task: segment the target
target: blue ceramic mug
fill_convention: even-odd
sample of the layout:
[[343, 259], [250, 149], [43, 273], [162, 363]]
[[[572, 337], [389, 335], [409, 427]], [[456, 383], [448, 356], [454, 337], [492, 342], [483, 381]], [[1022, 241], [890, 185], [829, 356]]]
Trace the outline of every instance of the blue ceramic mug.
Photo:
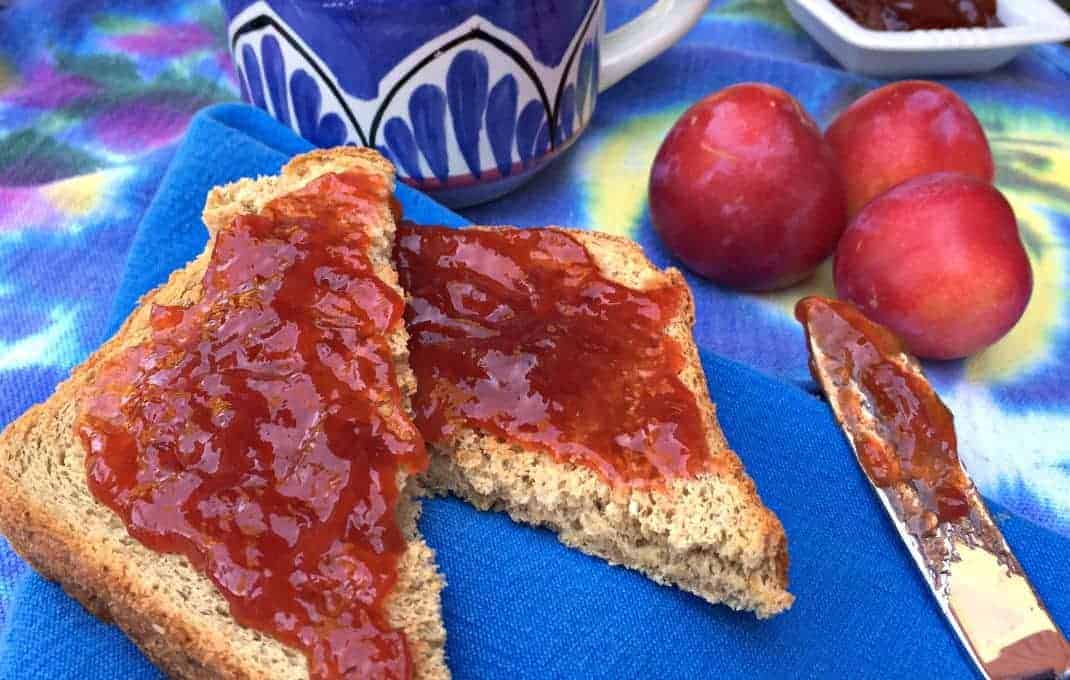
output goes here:
[[244, 97], [319, 146], [355, 144], [377, 148], [394, 161], [401, 179], [454, 207], [486, 201], [513, 190], [569, 146], [589, 123], [599, 93], [677, 41], [698, 19], [710, 0], [660, 0], [633, 21], [608, 34], [604, 34], [604, 0], [222, 0], [228, 19], [228, 36]]

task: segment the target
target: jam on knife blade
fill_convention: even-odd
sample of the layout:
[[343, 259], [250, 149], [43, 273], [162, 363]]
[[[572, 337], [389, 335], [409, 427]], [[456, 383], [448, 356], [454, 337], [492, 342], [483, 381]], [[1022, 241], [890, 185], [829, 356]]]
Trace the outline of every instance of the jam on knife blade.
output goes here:
[[896, 336], [848, 303], [810, 296], [800, 301], [795, 311], [807, 334], [811, 371], [825, 393], [859, 461], [951, 625], [985, 678], [1004, 680], [1014, 678], [1070, 678], [1070, 646], [1042, 604], [958, 459], [952, 416]]

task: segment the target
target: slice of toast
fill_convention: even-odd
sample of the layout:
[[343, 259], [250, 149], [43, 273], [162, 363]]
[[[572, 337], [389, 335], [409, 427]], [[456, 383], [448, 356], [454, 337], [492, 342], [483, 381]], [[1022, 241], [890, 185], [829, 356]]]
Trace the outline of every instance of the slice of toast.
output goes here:
[[634, 490], [623, 499], [590, 468], [555, 458], [473, 427], [462, 427], [445, 441], [427, 442], [433, 458], [425, 482], [431, 493], [450, 492], [481, 508], [503, 510], [516, 520], [552, 528], [566, 545], [640, 571], [659, 583], [675, 585], [709, 601], [755, 612], [762, 619], [787, 609], [794, 599], [787, 591], [788, 560], [784, 530], [775, 515], [763, 505], [737, 456], [729, 448], [719, 427], [693, 337], [694, 304], [684, 277], [676, 269], [659, 270], [648, 261], [639, 246], [630, 240], [594, 232], [565, 230], [584, 245], [606, 279], [637, 290], [674, 285], [683, 291], [686, 303], [665, 331], [682, 347], [686, 362], [678, 377], [692, 392], [703, 414], [709, 450], [718, 462], [719, 473], [669, 481], [668, 491]]
[[[227, 603], [208, 579], [192, 568], [183, 556], [153, 552], [131, 537], [119, 517], [89, 494], [85, 471], [85, 451], [74, 435], [73, 424], [87, 391], [106, 360], [149, 337], [151, 304], [187, 306], [198, 300], [212, 242], [207, 250], [146, 297], [116, 335], [73, 372], [46, 403], [33, 407], [0, 436], [0, 529], [20, 555], [45, 577], [56, 580], [90, 611], [119, 625], [163, 671], [178, 678], [307, 678], [306, 656], [262, 633], [239, 625], [230, 617]], [[407, 486], [399, 495], [398, 523], [408, 543], [398, 565], [398, 580], [387, 603], [388, 622], [406, 636], [415, 677], [433, 680], [450, 677], [444, 658], [445, 631], [442, 623], [439, 597], [443, 582], [435, 567], [432, 552], [419, 535], [416, 524], [419, 509]], [[237, 214], [257, 212], [268, 200], [297, 189], [323, 174], [357, 169], [381, 174], [393, 182], [393, 168], [375, 152], [344, 147], [301, 155], [286, 165], [279, 176], [240, 181], [211, 191], [203, 216], [212, 235], [228, 226]], [[390, 257], [395, 227], [389, 207], [383, 202], [369, 256], [377, 275], [401, 293]], [[396, 374], [407, 401], [416, 388], [407, 360], [407, 335], [402, 327], [390, 339]]]

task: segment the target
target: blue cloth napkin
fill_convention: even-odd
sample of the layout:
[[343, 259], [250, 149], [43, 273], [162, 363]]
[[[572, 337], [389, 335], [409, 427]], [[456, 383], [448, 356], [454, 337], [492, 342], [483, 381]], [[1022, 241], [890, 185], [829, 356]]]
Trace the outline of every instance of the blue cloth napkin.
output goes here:
[[[856, 464], [825, 403], [797, 387], [774, 380], [705, 351], [702, 357], [723, 428], [757, 485], [762, 498], [781, 518], [789, 538], [791, 590], [798, 597], [793, 609], [769, 621], [708, 604], [676, 589], [658, 586], [635, 573], [563, 547], [550, 532], [514, 524], [503, 514], [479, 512], [455, 499], [426, 501], [420, 525], [449, 584], [443, 594], [448, 662], [455, 678], [756, 678], [815, 677], [828, 678], [969, 677], [973, 671]], [[211, 186], [245, 176], [272, 173], [307, 144], [253, 109], [228, 104], [198, 114], [139, 230], [113, 314], [113, 326], [135, 305], [137, 297], [202, 250], [206, 234], [198, 216], [206, 193]], [[148, 678], [159, 674], [115, 628], [93, 619], [54, 585], [30, 575], [17, 592], [6, 639], [0, 647], [0, 678]], [[1070, 627], [1069, 541], [993, 506], [1006, 536], [1060, 625]], [[458, 225], [462, 219], [403, 186], [398, 192], [407, 216], [418, 221]]]

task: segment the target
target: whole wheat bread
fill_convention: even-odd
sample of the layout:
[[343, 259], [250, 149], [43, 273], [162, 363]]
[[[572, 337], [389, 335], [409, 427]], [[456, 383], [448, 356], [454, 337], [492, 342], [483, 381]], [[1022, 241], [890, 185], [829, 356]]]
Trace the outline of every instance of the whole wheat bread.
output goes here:
[[[307, 678], [305, 656], [258, 632], [240, 626], [229, 616], [225, 599], [181, 557], [153, 552], [129, 536], [120, 519], [90, 495], [85, 479], [84, 452], [72, 429], [85, 392], [104, 361], [148, 337], [151, 304], [189, 305], [198, 298], [210, 248], [145, 298], [120, 331], [61, 384], [51, 399], [27, 412], [0, 436], [0, 529], [20, 554], [46, 577], [56, 580], [91, 611], [120, 625], [158, 666], [176, 678]], [[668, 492], [632, 492], [628, 499], [613, 495], [608, 485], [585, 467], [563, 463], [469, 428], [448, 441], [432, 443], [432, 465], [419, 484], [420, 493], [452, 492], [482, 508], [501, 508], [520, 521], [553, 527], [565, 543], [643, 572], [658, 582], [676, 585], [707, 599], [768, 616], [788, 608], [786, 542], [779, 521], [762, 504], [735, 454], [729, 450], [718, 425], [692, 336], [693, 306], [688, 290], [686, 307], [667, 330], [683, 347], [688, 360], [681, 374], [706, 415], [708, 442], [724, 473], [670, 482]], [[399, 580], [388, 604], [390, 623], [406, 633], [416, 678], [447, 678], [439, 597], [443, 582], [435, 568], [432, 552], [417, 533], [418, 505], [408, 498], [417, 480], [409, 480], [398, 510], [398, 523], [410, 541], [399, 565]], [[393, 168], [374, 152], [347, 148], [307, 153], [288, 164], [279, 176], [240, 181], [211, 191], [203, 216], [212, 235], [227, 226], [237, 214], [257, 212], [268, 200], [298, 188], [321, 174], [356, 168], [392, 176]], [[665, 285], [687, 287], [679, 271], [655, 269], [632, 241], [590, 232], [570, 232], [587, 247], [607, 278], [637, 289]], [[377, 274], [396, 288], [398, 276], [389, 258], [395, 224], [384, 205], [370, 255]], [[407, 334], [401, 330], [389, 339], [400, 386], [407, 397], [417, 389], [408, 361]]]
[[[17, 552], [44, 576], [57, 581], [92, 612], [119, 625], [163, 671], [178, 678], [307, 678], [308, 670], [304, 654], [237, 623], [229, 616], [227, 603], [208, 579], [193, 569], [184, 557], [154, 552], [130, 537], [121, 519], [89, 493], [85, 475], [85, 453], [72, 428], [86, 391], [105, 361], [148, 337], [151, 303], [188, 306], [199, 298], [211, 243], [205, 253], [172, 275], [167, 283], [146, 296], [117, 334], [71, 374], [46, 403], [33, 407], [0, 435], [0, 528]], [[399, 502], [398, 523], [409, 543], [398, 565], [398, 581], [386, 607], [390, 624], [406, 634], [415, 677], [433, 680], [450, 677], [444, 658], [445, 639], [439, 597], [443, 582], [435, 567], [432, 551], [419, 536], [415, 522], [420, 508], [405, 489]], [[280, 176], [241, 181], [211, 191], [203, 217], [212, 235], [225, 228], [237, 214], [257, 212], [268, 200], [297, 189], [322, 174], [356, 169], [383, 174], [393, 183], [393, 168], [374, 151], [342, 148], [300, 155], [285, 166]], [[401, 293], [390, 257], [395, 227], [389, 207], [383, 202], [369, 255], [377, 275]], [[399, 383], [406, 396], [415, 392], [415, 382], [407, 361], [407, 335], [402, 328], [389, 339]]]
[[565, 544], [615, 563], [638, 570], [659, 583], [675, 585], [712, 602], [752, 611], [762, 619], [787, 609], [794, 599], [787, 591], [788, 560], [784, 530], [775, 515], [763, 505], [736, 454], [729, 449], [716, 418], [693, 336], [694, 304], [684, 277], [676, 269], [660, 270], [652, 265], [634, 241], [596, 232], [566, 230], [586, 247], [604, 276], [617, 283], [638, 290], [667, 286], [679, 287], [687, 302], [665, 331], [684, 349], [686, 363], [679, 377], [692, 392], [705, 417], [708, 447], [723, 472], [670, 481], [667, 492], [634, 490], [627, 498], [614, 494], [610, 486], [586, 466], [564, 462], [483, 431], [462, 427], [446, 441], [427, 442], [433, 459], [425, 480], [429, 493], [451, 492], [482, 509], [502, 509], [518, 521], [551, 527]]

